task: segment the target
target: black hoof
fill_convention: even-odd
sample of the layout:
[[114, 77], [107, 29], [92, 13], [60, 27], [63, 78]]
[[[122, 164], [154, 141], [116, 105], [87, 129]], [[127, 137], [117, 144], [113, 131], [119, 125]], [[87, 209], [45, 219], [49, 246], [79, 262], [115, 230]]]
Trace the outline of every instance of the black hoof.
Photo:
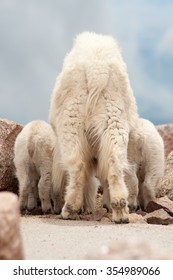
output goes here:
[[137, 207], [133, 205], [128, 205], [130, 213], [132, 213], [136, 212], [136, 209]]
[[112, 201], [111, 206], [113, 209], [117, 207], [117, 203], [113, 202]]
[[103, 204], [103, 208], [107, 210], [108, 213], [109, 211], [109, 207], [105, 204]]
[[73, 209], [72, 205], [71, 205], [67, 203], [66, 208], [66, 209], [69, 214], [73, 213]]
[[129, 223], [129, 219], [127, 218], [125, 219], [120, 219], [119, 221], [115, 221], [115, 224], [125, 224]]
[[120, 198], [120, 207], [123, 208], [126, 206], [126, 201], [123, 197], [121, 200]]
[[50, 209], [49, 209], [45, 211], [44, 210], [43, 214], [48, 215], [48, 214], [52, 214], [52, 210]]

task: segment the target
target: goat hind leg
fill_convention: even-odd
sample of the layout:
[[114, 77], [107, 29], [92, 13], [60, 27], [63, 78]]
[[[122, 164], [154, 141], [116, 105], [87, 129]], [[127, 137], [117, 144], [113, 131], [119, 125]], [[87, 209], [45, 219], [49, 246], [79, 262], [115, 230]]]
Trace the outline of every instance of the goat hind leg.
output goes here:
[[69, 183], [66, 187], [65, 204], [62, 209], [62, 210], [61, 214], [64, 219], [76, 219], [81, 211], [83, 211], [84, 195], [84, 188], [86, 184], [87, 180], [85, 163], [81, 160], [79, 159], [74, 161], [74, 164], [69, 165], [68, 167], [69, 179]]
[[42, 211], [44, 214], [52, 213], [51, 196], [51, 180], [49, 172], [48, 174], [42, 174], [42, 175], [39, 181], [38, 185], [38, 189], [39, 197], [41, 201], [41, 205]]
[[94, 176], [90, 176], [92, 177], [89, 177], [88, 181], [85, 187], [84, 194], [84, 211], [89, 214], [93, 212], [95, 208], [97, 194], [98, 188], [98, 181]]
[[129, 215], [128, 204], [128, 200], [127, 202], [128, 196], [128, 191], [124, 181], [123, 175], [123, 171], [121, 170], [120, 169], [118, 173], [116, 169], [115, 171], [114, 161], [110, 160], [109, 163], [109, 170], [108, 179], [109, 187], [110, 199], [110, 203], [112, 210], [112, 220], [116, 223], [127, 223], [129, 222], [128, 213]]
[[138, 179], [136, 175], [136, 174], [135, 170], [134, 172], [126, 173], [125, 177], [125, 181], [127, 185], [129, 194], [128, 197], [128, 204], [130, 212], [132, 212], [136, 211], [138, 204], [138, 191], [139, 193], [138, 184]]

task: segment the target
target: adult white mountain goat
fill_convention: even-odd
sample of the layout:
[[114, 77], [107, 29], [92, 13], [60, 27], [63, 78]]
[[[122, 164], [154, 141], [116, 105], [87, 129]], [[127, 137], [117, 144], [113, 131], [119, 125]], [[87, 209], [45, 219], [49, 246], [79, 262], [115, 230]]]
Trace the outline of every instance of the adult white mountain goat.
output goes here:
[[112, 37], [100, 35], [93, 33], [86, 32], [79, 35], [75, 41], [74, 47], [65, 59], [62, 71], [57, 79], [54, 90], [52, 95], [49, 120], [57, 135], [57, 156], [54, 160], [53, 174], [54, 188], [57, 197], [61, 196], [63, 186], [66, 185], [65, 202], [61, 214], [64, 219], [74, 219], [80, 210], [92, 210], [93, 202], [91, 198], [92, 186], [91, 181], [95, 173], [103, 186], [109, 186], [109, 191], [110, 205], [112, 209], [112, 220], [118, 223], [128, 223], [128, 191], [124, 181], [124, 169], [127, 168], [127, 151], [129, 132], [135, 125], [136, 119], [138, 116], [135, 99], [132, 92], [129, 81], [125, 63], [124, 63], [119, 49], [116, 42]]
[[37, 207], [37, 202], [38, 196], [41, 201], [41, 205], [43, 213], [47, 213], [51, 211], [51, 182], [53, 155], [53, 150], [55, 146], [56, 137], [54, 132], [50, 124], [40, 120], [29, 122], [18, 135], [15, 142], [14, 149], [14, 162], [16, 169], [16, 174], [19, 182], [19, 186], [20, 202], [21, 210], [27, 209], [30, 211]]

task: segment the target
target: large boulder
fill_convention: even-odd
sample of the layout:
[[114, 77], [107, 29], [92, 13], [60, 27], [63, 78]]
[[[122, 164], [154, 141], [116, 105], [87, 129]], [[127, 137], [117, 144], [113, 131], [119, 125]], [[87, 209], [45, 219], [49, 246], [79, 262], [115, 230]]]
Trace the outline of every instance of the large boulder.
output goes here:
[[17, 194], [18, 194], [18, 182], [16, 178], [15, 177], [15, 169], [13, 161], [14, 156], [13, 149], [16, 137], [22, 129], [23, 127], [15, 122], [4, 119], [0, 119], [0, 191], [4, 190], [13, 192]]
[[20, 229], [20, 218], [19, 203], [17, 195], [10, 192], [0, 192], [0, 260], [17, 260], [24, 259], [23, 247]]
[[170, 152], [173, 151], [173, 124], [163, 124], [161, 125], [157, 125], [156, 127], [158, 131], [163, 139], [165, 148], [165, 156], [167, 157]]

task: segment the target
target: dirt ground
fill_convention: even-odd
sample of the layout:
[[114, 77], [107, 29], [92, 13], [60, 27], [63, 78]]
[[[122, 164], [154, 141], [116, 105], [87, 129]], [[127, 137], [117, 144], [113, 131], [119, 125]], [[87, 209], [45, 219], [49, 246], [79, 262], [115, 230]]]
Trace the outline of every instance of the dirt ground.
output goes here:
[[23, 243], [25, 251], [25, 259], [50, 260], [61, 259], [74, 260], [85, 259], [87, 254], [98, 251], [102, 246], [111, 244], [113, 242], [135, 239], [147, 241], [157, 248], [165, 254], [169, 254], [173, 252], [173, 225], [164, 226], [162, 225], [155, 225], [135, 223], [125, 224], [115, 224], [111, 222], [77, 221], [72, 221], [59, 219], [54, 215], [48, 216], [25, 216], [21, 217], [21, 230], [23, 239]]

